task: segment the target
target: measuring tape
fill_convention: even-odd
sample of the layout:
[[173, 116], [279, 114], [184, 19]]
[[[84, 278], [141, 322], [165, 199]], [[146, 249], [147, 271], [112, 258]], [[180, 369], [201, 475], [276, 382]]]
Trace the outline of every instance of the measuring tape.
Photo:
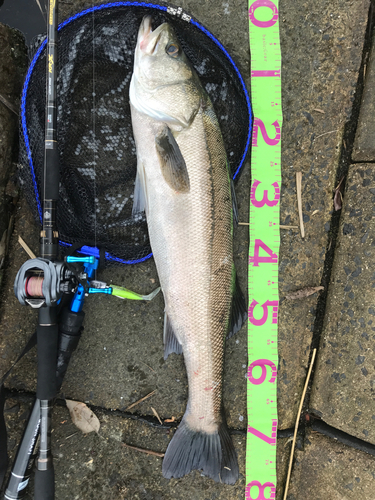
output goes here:
[[250, 238], [248, 280], [249, 285], [248, 334], [247, 410], [248, 418], [246, 453], [246, 485], [245, 496], [246, 500], [270, 500], [275, 498], [276, 490], [277, 395], [277, 377], [278, 355], [277, 341], [278, 289], [278, 257], [280, 241], [279, 231], [281, 174], [281, 135], [282, 117], [281, 94], [281, 59], [279, 35], [279, 21], [278, 0], [249, 0], [249, 28], [251, 63], [251, 98], [254, 115], [251, 162], [252, 180], [250, 196]]

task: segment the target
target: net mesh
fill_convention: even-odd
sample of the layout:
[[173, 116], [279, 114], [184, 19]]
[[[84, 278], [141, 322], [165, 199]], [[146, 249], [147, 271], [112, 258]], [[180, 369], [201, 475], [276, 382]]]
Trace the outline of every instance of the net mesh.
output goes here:
[[[60, 26], [58, 38], [58, 78], [57, 91], [58, 113], [58, 141], [61, 175], [58, 208], [58, 227], [63, 246], [74, 244], [92, 245], [105, 251], [107, 258], [106, 264], [139, 262], [151, 254], [145, 217], [139, 214], [137, 218], [132, 217], [132, 207], [136, 170], [136, 149], [132, 133], [129, 100], [129, 87], [133, 69], [133, 60], [139, 26], [144, 15], [151, 13], [154, 27], [168, 21], [175, 29], [183, 49], [195, 68], [213, 103], [221, 128], [233, 176], [241, 166], [249, 144], [249, 118], [250, 110], [248, 96], [238, 71], [223, 49], [208, 32], [195, 21], [189, 22], [166, 12], [164, 6], [120, 5], [115, 6], [100, 6], [77, 15]], [[20, 180], [36, 220], [41, 221], [41, 190], [44, 162], [45, 84], [46, 51], [44, 42], [35, 53], [24, 86], [21, 117]]]

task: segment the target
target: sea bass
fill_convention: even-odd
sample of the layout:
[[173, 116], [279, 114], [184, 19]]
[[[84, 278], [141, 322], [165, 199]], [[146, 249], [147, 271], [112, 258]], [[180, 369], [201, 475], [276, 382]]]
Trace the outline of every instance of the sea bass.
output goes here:
[[238, 213], [233, 209], [234, 193], [222, 137], [212, 104], [171, 26], [165, 23], [152, 31], [151, 19], [148, 15], [143, 20], [139, 30], [130, 93], [132, 123], [137, 152], [137, 173], [134, 198], [133, 213], [145, 210], [150, 241], [165, 301], [164, 350], [165, 359], [172, 352], [183, 353], [188, 377], [189, 394], [186, 412], [166, 451], [162, 467], [164, 478], [181, 477], [196, 468], [216, 481], [234, 484], [238, 477], [238, 466], [235, 450], [227, 428], [222, 403], [222, 384], [225, 339], [238, 331], [246, 318], [246, 303], [237, 286], [232, 247], [233, 223]]

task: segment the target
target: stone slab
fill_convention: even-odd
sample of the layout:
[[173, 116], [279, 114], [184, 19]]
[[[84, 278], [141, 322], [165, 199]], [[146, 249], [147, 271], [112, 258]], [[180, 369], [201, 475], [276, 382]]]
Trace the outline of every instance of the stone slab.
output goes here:
[[374, 293], [375, 281], [374, 266], [375, 246], [375, 171], [372, 165], [359, 164], [350, 166], [340, 224], [338, 241], [328, 296], [325, 320], [310, 404], [312, 410], [316, 412], [329, 424], [359, 438], [375, 444], [375, 392], [374, 346], [375, 332], [375, 297]]
[[[56, 482], [56, 499], [61, 500], [103, 500], [121, 500], [125, 499], [140, 500], [182, 500], [188, 498], [192, 500], [242, 500], [245, 495], [245, 434], [232, 435], [239, 462], [240, 478], [234, 486], [217, 483], [195, 471], [180, 479], [165, 480], [162, 476], [161, 469], [162, 459], [124, 447], [122, 443], [162, 453], [164, 452], [173, 434], [173, 430], [157, 427], [134, 420], [126, 419], [96, 410], [101, 426], [98, 436], [94, 433], [83, 435], [72, 423], [68, 410], [63, 407], [55, 407], [53, 413], [52, 451], [54, 458]], [[10, 457], [13, 460], [30, 405], [14, 399], [8, 399], [6, 406], [6, 420], [9, 434], [8, 438]], [[289, 449], [289, 445], [285, 446], [285, 439], [279, 439], [278, 444], [278, 479], [280, 486], [277, 492], [277, 500], [281, 500], [282, 489], [285, 479]], [[25, 500], [32, 500], [33, 483], [32, 479]]]
[[375, 161], [375, 146], [374, 142], [375, 120], [375, 107], [374, 94], [373, 94], [375, 86], [375, 38], [373, 35], [373, 41], [370, 56], [366, 69], [365, 82], [363, 93], [358, 124], [352, 156], [353, 161], [359, 162], [370, 161]]
[[375, 461], [374, 457], [346, 446], [334, 440], [314, 432], [308, 432], [303, 451], [297, 451], [287, 500], [298, 500], [307, 499], [322, 500], [326, 499], [333, 500], [370, 500], [374, 499], [375, 476], [374, 471]]
[[361, 57], [369, 5], [367, 1], [345, 3], [334, 1], [285, 2], [280, 0], [280, 28], [282, 59], [283, 126], [282, 149], [281, 225], [299, 225], [297, 208], [295, 174], [302, 171], [302, 184], [303, 216], [306, 235], [303, 240], [298, 230], [282, 230], [279, 268], [281, 305], [279, 311], [279, 356], [280, 362], [278, 386], [279, 427], [286, 428], [293, 426], [307, 370], [307, 366], [318, 301], [318, 294], [296, 302], [283, 300], [286, 294], [304, 287], [322, 285], [323, 268], [329, 241], [329, 234], [332, 211], [332, 195], [339, 158], [344, 124], [350, 117]]
[[[360, 61], [369, 0], [345, 4], [345, 14], [352, 22], [343, 22], [341, 1], [311, 1], [281, 4], [281, 38], [283, 57], [284, 132], [282, 165], [283, 173], [281, 220], [283, 224], [298, 224], [295, 188], [295, 171], [303, 170], [303, 195], [306, 238], [302, 240], [297, 230], [283, 231], [281, 237], [280, 282], [281, 297], [292, 290], [320, 284], [328, 238], [333, 183], [338, 162], [343, 124], [349, 115]], [[164, 363], [162, 349], [163, 300], [159, 296], [150, 304], [126, 302], [107, 297], [92, 297], [86, 304], [85, 331], [78, 349], [74, 355], [63, 388], [65, 396], [103, 407], [124, 410], [131, 403], [155, 389], [152, 404], [162, 417], [181, 417], [185, 409], [187, 392], [185, 371], [181, 357], [172, 354]], [[318, 299], [316, 295], [302, 301], [292, 303], [283, 301], [280, 308], [280, 336], [279, 426], [283, 428], [292, 427], [304, 382]], [[15, 234], [12, 240], [1, 318], [2, 324], [0, 371], [7, 369], [15, 359], [29, 336], [35, 328], [36, 318], [32, 311], [17, 304], [12, 291], [14, 277], [25, 257], [16, 240], [20, 233], [34, 250], [38, 252], [37, 231], [23, 203], [17, 217]], [[248, 72], [249, 67], [247, 5], [243, 0], [227, 4], [191, 0], [180, 4], [192, 13], [227, 46], [249, 83]], [[245, 328], [227, 343], [224, 389], [224, 401], [230, 427], [243, 430], [246, 425], [246, 333]], [[157, 276], [153, 260], [142, 264], [100, 272], [100, 279], [126, 286], [142, 293], [148, 293], [157, 286]], [[8, 385], [18, 390], [35, 391], [35, 352], [31, 352], [14, 371]], [[235, 259], [242, 288], [246, 290], [248, 233], [245, 227], [239, 227], [235, 237]], [[240, 220], [248, 220], [250, 174], [248, 162], [238, 185], [238, 195]], [[62, 5], [62, 18], [84, 7], [83, 1]], [[131, 411], [152, 416], [151, 400]]]

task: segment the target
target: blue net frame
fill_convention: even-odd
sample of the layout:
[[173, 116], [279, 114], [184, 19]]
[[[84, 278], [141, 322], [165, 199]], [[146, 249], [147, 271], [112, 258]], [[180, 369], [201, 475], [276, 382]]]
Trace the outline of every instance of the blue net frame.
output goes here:
[[[32, 181], [40, 222], [42, 222], [42, 209], [40, 196], [37, 183], [29, 137], [29, 133], [26, 115], [28, 90], [35, 66], [44, 50], [46, 46], [47, 40], [45, 39], [41, 44], [31, 61], [25, 80], [22, 91], [21, 102], [21, 121], [22, 133], [27, 155]], [[246, 101], [248, 117], [248, 126], [246, 142], [240, 161], [233, 175], [233, 179], [236, 179], [244, 163], [249, 150], [252, 130], [252, 112], [250, 98], [244, 81], [238, 68], [230, 55], [218, 39], [196, 20], [190, 16], [188, 16], [190, 24], [194, 26], [206, 35], [223, 52], [233, 68], [241, 85]], [[168, 12], [168, 6], [148, 3], [144, 2], [114, 2], [103, 4], [86, 9], [74, 15], [67, 19], [58, 26], [58, 31], [62, 30], [76, 20], [93, 13], [109, 9], [128, 7], [139, 7], [152, 9], [164, 12]], [[107, 260], [123, 264], [135, 264], [143, 262], [151, 257], [152, 253], [138, 259], [128, 260], [119, 258], [107, 251], [104, 253]], [[99, 257], [99, 249], [95, 247], [86, 246], [81, 247], [81, 253], [88, 255], [94, 255]], [[60, 241], [60, 246], [68, 248], [72, 245], [69, 242]]]

